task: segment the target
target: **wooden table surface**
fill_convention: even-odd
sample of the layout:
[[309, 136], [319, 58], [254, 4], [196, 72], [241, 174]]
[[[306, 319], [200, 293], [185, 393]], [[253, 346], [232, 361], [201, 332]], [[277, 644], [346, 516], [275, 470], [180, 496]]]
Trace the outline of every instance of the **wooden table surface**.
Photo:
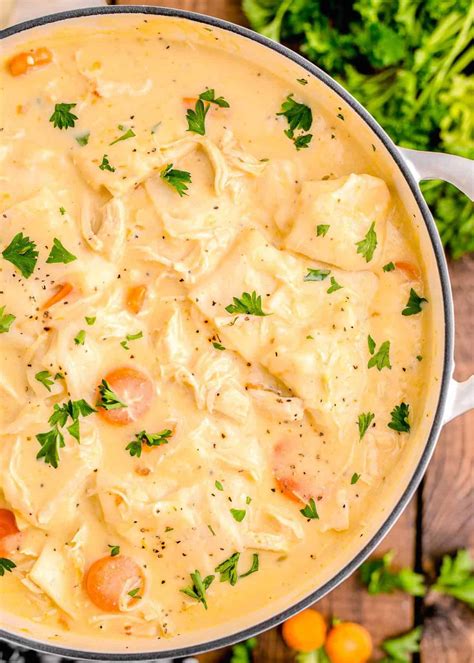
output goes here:
[[[415, 497], [377, 551], [377, 556], [392, 548], [397, 552], [397, 564], [412, 566], [427, 573], [432, 573], [442, 554], [464, 547], [474, 547], [474, 534], [472, 517], [473, 495], [472, 475], [474, 452], [474, 410], [456, 419], [444, 428], [428, 471]], [[370, 631], [376, 644], [380, 644], [383, 639], [406, 631], [421, 623], [424, 628], [420, 663], [470, 663], [474, 660], [473, 647], [474, 620], [468, 608], [453, 599], [428, 595], [425, 599], [415, 599], [403, 594], [370, 596], [360, 587], [355, 575], [318, 603], [317, 608], [327, 615], [363, 623]], [[474, 256], [449, 264], [455, 304], [456, 327], [456, 378], [462, 380], [474, 372], [473, 332], [474, 328]], [[142, 0], [141, 4], [159, 4], [163, 6], [176, 7], [212, 15], [246, 25], [238, 0]], [[295, 656], [283, 643], [278, 629], [273, 629], [260, 636], [255, 658], [258, 663], [291, 663]], [[227, 652], [222, 650], [199, 657], [203, 663], [215, 663], [228, 660]], [[137, 4], [128, 0], [116, 0], [116, 4]]]

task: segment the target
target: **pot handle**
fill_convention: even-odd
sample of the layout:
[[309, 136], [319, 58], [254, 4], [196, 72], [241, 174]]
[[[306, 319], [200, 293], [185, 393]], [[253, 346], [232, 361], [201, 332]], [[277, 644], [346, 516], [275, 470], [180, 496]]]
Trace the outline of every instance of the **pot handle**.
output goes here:
[[421, 151], [405, 148], [398, 148], [400, 152], [406, 161], [413, 175], [418, 182], [427, 179], [440, 179], [448, 182], [454, 185], [472, 200], [474, 199], [474, 161], [460, 156], [435, 152]]
[[[474, 162], [466, 158], [447, 154], [414, 150], [406, 148], [398, 148], [408, 165], [414, 177], [418, 182], [425, 179], [439, 179], [450, 182], [463, 192], [472, 200], [474, 199]], [[462, 414], [474, 408], [474, 375], [462, 382], [451, 380], [443, 421], [445, 423]]]

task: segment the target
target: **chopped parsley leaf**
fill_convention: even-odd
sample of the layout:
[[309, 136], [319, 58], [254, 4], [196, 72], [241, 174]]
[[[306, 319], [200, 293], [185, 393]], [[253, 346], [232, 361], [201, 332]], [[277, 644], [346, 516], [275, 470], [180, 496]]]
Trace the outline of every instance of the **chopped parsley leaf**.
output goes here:
[[302, 85], [307, 85], [308, 83], [308, 81], [306, 79], [302, 78], [298, 79], [296, 79], [298, 83], [300, 83]]
[[395, 270], [395, 265], [393, 262], [389, 262], [383, 266], [383, 271], [386, 272], [390, 272]]
[[171, 163], [164, 167], [160, 174], [161, 178], [176, 190], [180, 197], [187, 195], [188, 185], [186, 184], [191, 183], [191, 174], [187, 171], [173, 169], [173, 164]]
[[59, 209], [59, 211], [61, 215], [65, 215], [66, 214], [66, 210], [62, 205]]
[[360, 439], [361, 441], [375, 417], [375, 414], [371, 412], [366, 412], [368, 413], [363, 413], [359, 415], [358, 420], [358, 425]]
[[252, 293], [243, 292], [240, 299], [233, 296], [233, 303], [224, 308], [229, 314], [243, 314], [259, 316], [271, 315], [262, 311], [262, 300], [261, 296], [257, 296], [257, 294], [254, 290]]
[[105, 379], [104, 378], [98, 388], [99, 392], [99, 399], [96, 404], [98, 408], [99, 407], [106, 410], [118, 409], [120, 408], [127, 407], [127, 404], [123, 403], [113, 391]]
[[124, 349], [129, 350], [128, 341], [139, 340], [137, 339], [143, 338], [143, 333], [144, 332], [140, 331], [134, 334], [127, 334], [125, 340], [121, 341], [120, 345], [124, 348]]
[[213, 342], [212, 344], [215, 349], [222, 351], [226, 350], [226, 349], [221, 343], [217, 342]]
[[403, 402], [399, 405], [396, 405], [391, 412], [391, 420], [388, 424], [388, 427], [398, 432], [409, 432], [411, 427], [408, 421], [409, 411], [409, 405]]
[[411, 288], [409, 298], [405, 308], [402, 311], [402, 315], [409, 316], [420, 313], [422, 310], [421, 304], [424, 302], [428, 302], [428, 300], [424, 298], [419, 296], [413, 288]]
[[55, 105], [54, 111], [49, 120], [55, 128], [63, 129], [67, 129], [75, 126], [75, 121], [79, 118], [69, 111], [76, 106], [76, 103], [60, 103]]
[[372, 355], [368, 362], [368, 368], [376, 367], [380, 371], [385, 367], [391, 369], [392, 367], [390, 361], [389, 353], [390, 349], [390, 341], [384, 341], [380, 346], [376, 353], [375, 350], [376, 346], [375, 342], [369, 334], [368, 339], [368, 344], [369, 350]]
[[222, 491], [224, 490], [223, 484], [220, 481], [216, 480], [215, 482], [215, 486], [217, 490]]
[[220, 573], [220, 582], [224, 582], [228, 581], [233, 587], [237, 582], [238, 578], [237, 567], [240, 556], [240, 552], [237, 552], [233, 554], [232, 553], [231, 557], [221, 563], [215, 568], [215, 572]]
[[220, 107], [229, 108], [230, 106], [229, 104], [222, 96], [217, 98], [215, 96], [215, 89], [209, 89], [199, 95], [199, 99], [206, 102], [213, 103]]
[[305, 134], [294, 138], [293, 142], [298, 152], [301, 149], [307, 148], [312, 139], [312, 134]]
[[242, 522], [245, 517], [246, 513], [246, 510], [233, 508], [229, 510], [234, 519], [238, 522]]
[[131, 441], [127, 446], [126, 449], [130, 454], [132, 456], [140, 457], [142, 452], [143, 445], [150, 447], [159, 446], [166, 444], [168, 444], [169, 440], [168, 438], [172, 435], [172, 431], [168, 429], [166, 429], [156, 434], [150, 434], [143, 430], [135, 435], [135, 440]]
[[259, 555], [258, 553], [254, 553], [252, 557], [252, 562], [251, 566], [248, 571], [241, 575], [240, 574], [240, 578], [243, 578], [248, 576], [259, 570]]
[[24, 236], [22, 231], [14, 236], [9, 245], [3, 250], [2, 255], [4, 259], [12, 263], [21, 273], [24, 278], [29, 278], [32, 274], [35, 268], [38, 256], [38, 252], [35, 242], [31, 240], [28, 236]]
[[305, 518], [310, 519], [319, 519], [319, 517], [316, 506], [315, 500], [311, 497], [308, 504], [302, 509], [301, 508], [300, 512]]
[[9, 331], [12, 325], [16, 318], [14, 314], [5, 313], [5, 305], [0, 308], [0, 333], [5, 333]]
[[35, 376], [35, 379], [43, 385], [48, 391], [49, 392], [51, 392], [51, 387], [54, 383], [54, 378], [53, 380], [52, 376], [48, 370], [38, 372]]
[[318, 224], [316, 227], [316, 233], [318, 237], [323, 236], [324, 237], [327, 233], [331, 225], [327, 224]]
[[86, 133], [76, 136], [75, 139], [79, 146], [85, 146], [88, 144], [90, 136], [90, 132], [86, 132]]
[[192, 582], [190, 586], [180, 590], [181, 592], [203, 604], [207, 611], [208, 608], [206, 593], [207, 590], [213, 581], [215, 577], [214, 575], [210, 575], [203, 578], [198, 570], [195, 570], [195, 572], [190, 574]]
[[125, 130], [125, 126], [119, 125], [119, 130], [124, 131], [126, 132], [125, 133], [110, 143], [110, 146], [114, 145], [119, 142], [135, 137], [136, 135], [132, 129]]
[[357, 483], [361, 476], [361, 474], [355, 473], [354, 473], [351, 478], [351, 485], [353, 485]]
[[77, 345], [84, 345], [85, 342], [86, 332], [85, 330], [80, 330], [74, 339], [74, 343]]
[[411, 654], [416, 653], [420, 651], [420, 643], [422, 635], [422, 627], [419, 626], [409, 632], [396, 638], [387, 639], [382, 643], [381, 647], [389, 656], [388, 661], [407, 663], [412, 659]]
[[357, 254], [361, 254], [365, 259], [367, 263], [372, 260], [374, 252], [378, 244], [377, 240], [377, 236], [375, 230], [375, 222], [373, 222], [363, 240], [356, 242], [357, 250]]
[[85, 320], [88, 326], [91, 326], [95, 324], [96, 320], [96, 316], [92, 316], [92, 317], [85, 316]]
[[44, 462], [56, 469], [59, 463], [59, 449], [65, 446], [64, 436], [59, 430], [57, 426], [53, 426], [51, 430], [45, 433], [36, 434], [36, 438], [42, 447], [35, 457], [38, 459], [44, 458]]
[[331, 270], [325, 269], [316, 269], [308, 268], [308, 272], [303, 280], [306, 281], [321, 281], [325, 279], [329, 276]]
[[409, 568], [403, 568], [398, 571], [393, 570], [391, 566], [394, 556], [393, 551], [389, 551], [381, 558], [372, 558], [363, 563], [360, 569], [360, 578], [363, 584], [367, 586], [368, 594], [375, 595], [384, 593], [389, 594], [396, 590], [401, 590], [413, 596], [423, 596], [427, 593], [423, 575], [415, 572]]
[[205, 119], [210, 107], [209, 102], [205, 105], [201, 99], [198, 99], [195, 105], [195, 109], [188, 109], [186, 115], [186, 119], [188, 123], [188, 127], [187, 131], [193, 132], [201, 135], [205, 135]]
[[70, 400], [61, 405], [57, 404], [54, 405], [53, 412], [48, 421], [52, 428], [51, 430], [45, 433], [36, 434], [36, 438], [42, 447], [35, 458], [39, 459], [43, 458], [45, 463], [49, 464], [56, 469], [59, 463], [59, 449], [65, 446], [64, 437], [58, 426], [64, 427], [69, 417], [73, 420], [73, 424], [66, 429], [80, 443], [79, 416], [88, 416], [96, 411], [83, 399], [75, 401]]
[[104, 154], [102, 160], [101, 165], [100, 163], [99, 168], [102, 170], [106, 170], [111, 172], [115, 172], [115, 167], [111, 166], [110, 162], [109, 162], [107, 154]]
[[110, 556], [112, 557], [116, 556], [120, 554], [120, 546], [118, 545], [114, 545], [108, 544], [108, 546], [110, 549]]
[[330, 280], [330, 284], [331, 284], [327, 291], [328, 294], [330, 294], [344, 287], [337, 283], [337, 282], [333, 276], [331, 276]]
[[45, 263], [62, 263], [67, 264], [77, 259], [77, 257], [68, 251], [64, 246], [59, 239], [55, 238], [53, 240], [53, 246], [49, 255]]
[[[304, 104], [298, 102], [293, 99], [293, 94], [290, 94], [282, 104], [280, 111], [276, 116], [284, 116], [287, 120], [289, 127], [285, 132], [288, 138], [295, 141], [295, 130], [307, 131], [311, 128], [313, 119], [311, 108]], [[311, 139], [311, 134], [306, 136], [300, 136], [299, 138], [307, 138], [308, 144]], [[300, 147], [307, 147], [307, 143], [306, 145], [300, 145]]]
[[139, 595], [140, 587], [138, 587], [128, 592], [128, 594], [130, 597], [139, 600], [137, 599], [142, 599], [142, 596]]
[[16, 564], [12, 561], [6, 558], [0, 557], [0, 577], [4, 576], [5, 572], [12, 572], [13, 569], [16, 568]]

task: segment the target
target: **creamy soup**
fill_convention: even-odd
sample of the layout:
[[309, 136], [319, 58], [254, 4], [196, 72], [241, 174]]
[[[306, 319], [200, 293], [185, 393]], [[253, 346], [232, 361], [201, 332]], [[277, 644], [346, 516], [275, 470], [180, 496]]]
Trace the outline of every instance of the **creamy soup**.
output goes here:
[[147, 646], [222, 624], [278, 601], [298, 586], [320, 584], [333, 557], [346, 541], [363, 538], [387, 477], [394, 475], [405, 448], [415, 444], [425, 412], [423, 385], [429, 372], [430, 298], [412, 226], [377, 161], [377, 147], [359, 140], [348, 127], [345, 107], [324, 105], [304, 70], [270, 70], [247, 50], [221, 49], [222, 32], [168, 19], [137, 16], [53, 26], [4, 45], [1, 68], [0, 393], [0, 609], [19, 619], [29, 634], [42, 627], [59, 643], [76, 636]]

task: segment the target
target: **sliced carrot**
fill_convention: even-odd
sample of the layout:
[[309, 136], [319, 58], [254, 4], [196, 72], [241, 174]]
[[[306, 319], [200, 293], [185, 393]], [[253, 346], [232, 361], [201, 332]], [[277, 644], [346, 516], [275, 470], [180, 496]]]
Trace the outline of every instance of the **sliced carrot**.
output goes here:
[[370, 659], [373, 649], [371, 636], [367, 630], [362, 626], [356, 623], [348, 622], [341, 622], [330, 631], [325, 644], [326, 651], [330, 659], [331, 663], [365, 663]]
[[15, 516], [13, 512], [7, 509], [0, 509], [0, 539], [11, 534], [15, 534], [19, 532], [16, 522]]
[[305, 503], [312, 497], [316, 500], [323, 493], [317, 471], [317, 448], [309, 437], [299, 438], [289, 436], [279, 440], [274, 447], [272, 457], [273, 475], [278, 487], [285, 496], [297, 502]]
[[411, 280], [420, 280], [420, 271], [418, 267], [412, 263], [408, 262], [400, 261], [399, 262], [395, 262], [395, 266], [400, 270]]
[[40, 47], [40, 48], [25, 52], [20, 53], [12, 57], [7, 64], [9, 71], [12, 76], [17, 76], [25, 74], [32, 68], [50, 63], [52, 60], [52, 54], [50, 50], [44, 47]]
[[131, 313], [138, 314], [141, 310], [143, 306], [147, 292], [147, 285], [139, 285], [137, 286], [133, 286], [128, 289], [126, 300], [126, 304], [127, 308]]
[[42, 310], [48, 309], [68, 296], [73, 290], [73, 286], [69, 283], [61, 284], [55, 294], [46, 301], [42, 306]]
[[119, 612], [122, 605], [127, 605], [134, 601], [140, 600], [144, 590], [145, 582], [143, 571], [133, 559], [125, 556], [120, 555], [113, 557], [109, 556], [98, 559], [92, 564], [87, 573], [85, 581], [86, 590], [92, 602], [102, 610], [109, 612]]
[[313, 609], [306, 609], [289, 619], [283, 624], [282, 631], [283, 638], [286, 644], [291, 648], [301, 652], [309, 652], [322, 647], [325, 641], [327, 628], [326, 622], [323, 616], [317, 611]]
[[278, 491], [286, 497], [291, 500], [302, 505], [303, 501], [297, 496], [298, 490], [298, 485], [296, 481], [290, 477], [286, 477], [282, 478], [275, 477], [275, 482], [277, 486]]
[[121, 367], [111, 372], [105, 376], [105, 380], [111, 389], [122, 403], [126, 404], [126, 407], [122, 407], [111, 409], [106, 409], [100, 406], [100, 393], [98, 400], [99, 405], [98, 409], [99, 415], [109, 423], [119, 425], [126, 425], [132, 422], [135, 422], [147, 412], [151, 406], [153, 400], [154, 392], [153, 384], [149, 377], [140, 371], [129, 367]]

